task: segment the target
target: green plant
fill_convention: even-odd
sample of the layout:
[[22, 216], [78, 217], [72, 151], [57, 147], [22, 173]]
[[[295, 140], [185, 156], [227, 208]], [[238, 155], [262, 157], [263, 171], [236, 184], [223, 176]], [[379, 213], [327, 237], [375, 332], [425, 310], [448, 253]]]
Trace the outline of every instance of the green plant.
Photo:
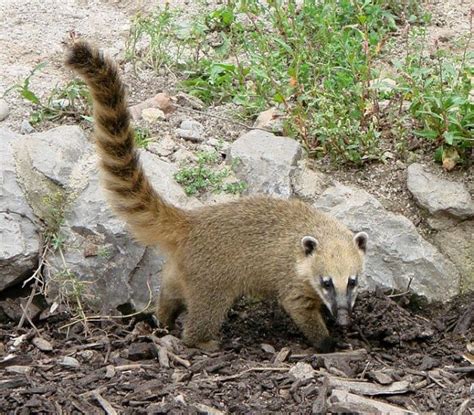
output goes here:
[[80, 80], [74, 79], [62, 86], [55, 86], [46, 99], [41, 99], [30, 87], [31, 81], [36, 72], [40, 71], [46, 66], [45, 62], [36, 66], [23, 81], [12, 86], [4, 93], [4, 96], [15, 89], [22, 97], [33, 105], [33, 110], [30, 115], [30, 122], [34, 125], [47, 120], [52, 121], [57, 121], [65, 117], [81, 118], [91, 122], [92, 120], [90, 116], [91, 110], [91, 99], [86, 85]]
[[146, 149], [148, 146], [150, 142], [151, 137], [151, 133], [149, 129], [145, 127], [136, 127], [135, 130], [135, 142], [138, 147]]
[[[412, 54], [408, 53], [404, 60], [393, 62], [398, 74], [397, 82], [398, 85], [394, 92], [399, 95], [400, 99], [409, 103], [409, 112], [416, 123], [414, 134], [435, 147], [435, 157], [439, 162], [448, 154], [467, 160], [470, 156], [474, 140], [474, 103], [470, 97], [474, 72], [474, 53], [467, 50], [472, 38], [472, 31], [467, 39], [461, 56], [457, 56], [450, 51], [441, 49], [437, 41], [435, 43], [435, 53], [431, 55], [425, 55], [422, 51]], [[417, 48], [426, 48], [426, 38], [421, 34]]]
[[202, 152], [198, 154], [198, 159], [195, 166], [181, 168], [175, 175], [175, 180], [184, 187], [185, 193], [189, 196], [202, 193], [206, 191], [217, 192], [222, 192], [237, 194], [245, 190], [246, 186], [244, 182], [240, 182], [224, 183], [224, 179], [230, 176], [230, 171], [227, 167], [219, 170], [216, 169], [220, 157], [216, 151], [211, 152]]

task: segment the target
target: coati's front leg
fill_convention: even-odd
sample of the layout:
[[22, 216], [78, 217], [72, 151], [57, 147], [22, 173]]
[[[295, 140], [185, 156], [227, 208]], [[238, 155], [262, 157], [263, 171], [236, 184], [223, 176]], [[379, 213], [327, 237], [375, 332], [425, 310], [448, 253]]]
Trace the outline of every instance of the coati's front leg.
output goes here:
[[290, 316], [308, 340], [315, 346], [317, 350], [324, 353], [334, 351], [337, 341], [330, 336], [320, 309], [322, 303], [315, 298], [306, 296], [302, 293], [292, 292], [290, 291], [286, 296], [281, 299], [281, 304], [285, 310]]

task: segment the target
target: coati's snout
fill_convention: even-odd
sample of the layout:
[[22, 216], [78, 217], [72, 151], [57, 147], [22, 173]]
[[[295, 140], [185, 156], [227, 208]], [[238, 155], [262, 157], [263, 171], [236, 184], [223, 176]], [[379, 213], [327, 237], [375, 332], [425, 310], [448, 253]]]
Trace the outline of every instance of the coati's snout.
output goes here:
[[321, 289], [320, 294], [324, 303], [336, 320], [337, 325], [344, 328], [350, 325], [351, 319], [351, 313], [357, 296], [358, 280], [357, 275], [352, 275], [347, 280], [347, 284], [339, 284], [334, 282], [333, 278], [329, 277], [324, 277], [320, 278]]

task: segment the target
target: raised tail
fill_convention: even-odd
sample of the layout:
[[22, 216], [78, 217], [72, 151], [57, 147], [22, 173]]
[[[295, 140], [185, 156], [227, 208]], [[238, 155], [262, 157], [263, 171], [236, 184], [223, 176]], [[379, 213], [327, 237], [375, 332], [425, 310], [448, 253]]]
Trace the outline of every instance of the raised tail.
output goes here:
[[186, 212], [166, 202], [154, 189], [144, 173], [135, 144], [134, 132], [130, 124], [130, 114], [127, 108], [127, 102], [124, 84], [120, 78], [117, 65], [109, 58], [104, 56], [100, 51], [84, 41], [76, 40], [69, 46], [66, 64], [79, 74], [88, 85], [93, 99], [96, 143], [99, 155], [103, 184], [108, 194], [108, 199], [114, 211], [125, 220], [135, 238], [146, 246], [159, 244], [164, 248], [172, 249], [188, 232], [189, 221]]

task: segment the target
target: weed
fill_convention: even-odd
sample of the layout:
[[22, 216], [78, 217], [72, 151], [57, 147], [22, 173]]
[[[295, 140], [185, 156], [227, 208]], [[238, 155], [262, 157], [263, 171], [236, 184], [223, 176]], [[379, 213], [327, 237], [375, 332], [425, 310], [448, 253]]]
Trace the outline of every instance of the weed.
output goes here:
[[92, 120], [90, 116], [91, 110], [91, 99], [87, 87], [82, 81], [75, 79], [70, 81], [64, 86], [55, 86], [49, 95], [46, 99], [41, 99], [30, 87], [31, 80], [35, 74], [46, 66], [45, 62], [36, 66], [23, 81], [12, 86], [5, 91], [4, 96], [15, 89], [23, 98], [31, 103], [34, 109], [30, 115], [30, 121], [33, 125], [45, 121], [57, 121], [65, 117], [73, 117], [77, 119], [84, 119], [91, 122]]
[[45, 213], [45, 218], [46, 228], [45, 233], [48, 238], [54, 241], [54, 245], [58, 246], [61, 245], [59, 233], [61, 227], [64, 221], [64, 211], [67, 197], [62, 191], [58, 191], [47, 195], [43, 197], [43, 203], [46, 208]]
[[[139, 16], [134, 22], [128, 55], [156, 69], [179, 70], [185, 78], [180, 86], [209, 104], [231, 101], [241, 106], [245, 115], [252, 116], [272, 106], [280, 106], [285, 113], [284, 134], [299, 138], [310, 155], [317, 157], [329, 155], [333, 160], [357, 163], [381, 158], [380, 141], [382, 128], [387, 124], [378, 108], [381, 98], [396, 101], [399, 96], [410, 103], [408, 115], [418, 124], [416, 134], [441, 146], [456, 146], [463, 155], [472, 144], [472, 105], [466, 93], [472, 72], [468, 53], [464, 53], [462, 69], [453, 70], [453, 59], [439, 52], [430, 64], [424, 59], [426, 32], [423, 27], [430, 19], [421, 2], [414, 0], [368, 0], [361, 2], [352, 0], [298, 1], [227, 0], [222, 6], [185, 19], [181, 12], [166, 7], [149, 16]], [[380, 78], [378, 63], [391, 36], [397, 29], [397, 23], [405, 25], [402, 34], [418, 34], [418, 48], [397, 69], [401, 77], [394, 92], [373, 87], [373, 81]], [[405, 135], [413, 134], [398, 124]], [[399, 110], [397, 118], [406, 118]]]
[[136, 127], [135, 130], [135, 143], [138, 147], [146, 149], [148, 146], [150, 142], [151, 137], [151, 133], [149, 129], [145, 127]]
[[206, 191], [217, 192], [222, 192], [237, 194], [245, 190], [246, 186], [245, 182], [240, 182], [224, 183], [224, 181], [230, 174], [230, 170], [226, 168], [218, 170], [216, 168], [220, 158], [217, 152], [213, 151], [209, 152], [202, 152], [198, 154], [198, 159], [195, 166], [181, 168], [175, 175], [175, 180], [180, 184], [184, 186], [185, 193], [189, 196], [202, 193]]

